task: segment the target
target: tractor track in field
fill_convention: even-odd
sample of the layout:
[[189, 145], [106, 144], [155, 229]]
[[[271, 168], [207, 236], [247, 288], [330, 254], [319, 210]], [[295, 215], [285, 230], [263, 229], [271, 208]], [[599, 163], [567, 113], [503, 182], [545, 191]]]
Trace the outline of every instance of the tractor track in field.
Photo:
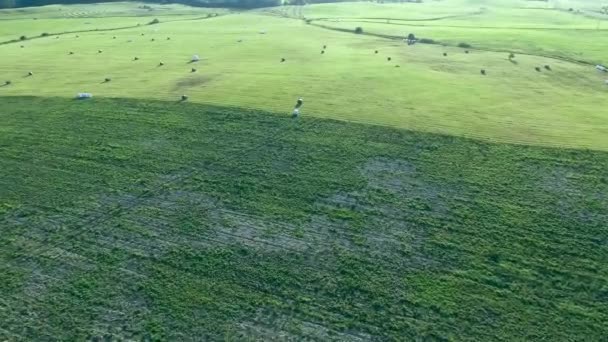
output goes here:
[[[517, 30], [540, 31], [594, 31], [608, 31], [608, 29], [586, 28], [570, 28], [548, 27], [522, 27], [478, 26], [452, 25], [434, 25], [412, 24], [392, 22], [386, 22], [387, 20], [394, 21], [399, 21], [398, 19], [382, 18], [351, 18], [341, 19], [337, 18], [338, 19], [315, 19], [312, 21], [337, 22], [362, 23], [369, 23], [400, 26], [434, 28], [450, 28], [469, 29], [473, 30], [480, 29], [505, 30]], [[403, 21], [414, 21], [412, 20], [400, 20]], [[378, 21], [379, 20], [384, 20], [384, 22]]]
[[[85, 33], [100, 32], [107, 32], [144, 27], [152, 25], [141, 25], [137, 24], [139, 25], [134, 25], [118, 27], [101, 29], [93, 29], [83, 30], [67, 31], [55, 33], [49, 33], [43, 36], [42, 35], [28, 38], [24, 40], [19, 39], [15, 39], [7, 41], [0, 42], [0, 46], [5, 45], [29, 41], [37, 39], [53, 37], [54, 36], [61, 36], [71, 34]], [[218, 17], [209, 17], [205, 16], [201, 17], [182, 19], [176, 19], [163, 21], [153, 26], [160, 25], [165, 23], [169, 23], [185, 21], [196, 21], [216, 18]]]

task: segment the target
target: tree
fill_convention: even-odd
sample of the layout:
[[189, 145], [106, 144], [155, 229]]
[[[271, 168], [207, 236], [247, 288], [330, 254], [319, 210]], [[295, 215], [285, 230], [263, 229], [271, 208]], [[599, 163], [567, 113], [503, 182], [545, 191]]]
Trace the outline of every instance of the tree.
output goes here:
[[357, 34], [362, 34], [363, 32], [363, 31], [362, 27], [356, 27], [355, 32]]
[[414, 34], [413, 33], [409, 33], [407, 37], [407, 40], [411, 40], [412, 41], [416, 40], [416, 38]]
[[509, 56], [509, 60], [511, 60], [515, 58], [515, 57], [514, 53], [510, 53]]

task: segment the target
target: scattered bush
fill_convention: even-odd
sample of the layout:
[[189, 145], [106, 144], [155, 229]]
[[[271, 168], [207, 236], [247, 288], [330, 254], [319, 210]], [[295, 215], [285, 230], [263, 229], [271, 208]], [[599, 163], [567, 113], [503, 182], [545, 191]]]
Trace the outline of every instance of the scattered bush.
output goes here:
[[40, 35], [41, 37], [45, 37], [49, 36], [49, 33], [45, 32]]
[[186, 101], [188, 98], [188, 96], [186, 95], [182, 95], [181, 98], [182, 101]]
[[311, 24], [312, 23], [312, 19], [306, 19], [305, 22], [307, 24]]
[[198, 70], [196, 68], [192, 68], [191, 71], [193, 73], [194, 73]]
[[158, 18], [156, 18], [154, 19], [147, 24], [150, 25], [159, 24], [160, 22]]
[[514, 53], [510, 53], [508, 57], [509, 59], [510, 60], [515, 58], [515, 57]]
[[443, 55], [445, 58], [447, 55], [447, 53], [444, 52]]
[[433, 39], [427, 38], [422, 38], [418, 40], [419, 43], [426, 44], [436, 44], [436, 43]]
[[33, 74], [30, 70], [30, 73], [29, 71], [27, 75], [29, 76], [33, 76]]
[[324, 54], [325, 52], [325, 50], [323, 50], [322, 49], [321, 54]]
[[282, 63], [286, 61], [286, 59], [285, 58], [281, 58], [281, 61]]
[[469, 50], [465, 50], [465, 54], [469, 54]]
[[549, 71], [551, 71], [552, 70], [550, 66], [549, 65], [545, 65], [544, 68]]
[[486, 73], [485, 69], [481, 69], [481, 71], [480, 71], [482, 75], [486, 75]]
[[378, 54], [380, 52], [377, 50], [375, 50], [375, 54]]
[[160, 61], [159, 66], [164, 66], [164, 64], [165, 63], [161, 62]]
[[535, 70], [538, 72], [542, 71], [541, 70], [541, 68], [539, 67], [535, 67]]
[[473, 47], [471, 45], [467, 43], [462, 42], [458, 44], [458, 47], [462, 48], [466, 48], [464, 49], [468, 48], [469, 49]]
[[356, 27], [354, 32], [357, 34], [362, 34], [363, 32], [363, 31], [362, 27]]
[[75, 53], [71, 51], [70, 50], [69, 55], [73, 55]]
[[387, 60], [390, 61], [393, 59], [391, 57], [387, 57]]
[[6, 80], [8, 81], [5, 81], [5, 85], [10, 85], [12, 82], [10, 80]]
[[134, 57], [133, 59], [134, 61], [138, 61], [140, 59], [138, 57]]
[[414, 34], [413, 33], [409, 33], [407, 37], [407, 40], [414, 41], [412, 40], [416, 40], [416, 38]]
[[105, 78], [104, 80], [106, 83], [111, 81], [111, 78]]
[[24, 35], [22, 35], [22, 37], [21, 35], [19, 39], [22, 41], [27, 40], [27, 37]]

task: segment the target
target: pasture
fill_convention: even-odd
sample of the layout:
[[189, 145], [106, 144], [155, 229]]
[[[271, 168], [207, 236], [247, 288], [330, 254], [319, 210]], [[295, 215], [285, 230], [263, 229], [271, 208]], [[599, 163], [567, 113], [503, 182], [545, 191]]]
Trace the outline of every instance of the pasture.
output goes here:
[[[374, 13], [384, 5], [364, 4], [315, 5], [298, 8], [299, 16], [289, 17], [296, 12], [292, 7], [241, 13], [209, 18], [203, 15], [175, 20], [176, 15], [158, 16], [161, 24], [132, 26], [150, 21], [152, 17], [114, 17], [106, 24], [131, 27], [121, 30], [68, 34], [0, 45], [0, 75], [13, 82], [10, 87], [0, 87], [0, 96], [18, 96], [22, 95], [72, 97], [78, 92], [91, 92], [96, 96], [167, 100], [172, 101], [187, 93], [191, 102], [232, 106], [288, 113], [295, 98], [305, 96], [307, 115], [476, 138], [488, 141], [606, 150], [608, 146], [608, 131], [604, 111], [608, 103], [604, 74], [596, 72], [593, 63], [603, 62], [608, 42], [602, 30], [567, 31], [577, 37], [573, 42], [560, 40], [561, 31], [596, 25], [594, 20], [561, 11], [494, 8], [485, 12], [506, 12], [501, 16], [480, 15], [481, 20], [496, 22], [500, 28], [451, 28], [460, 14], [474, 9], [466, 7], [458, 10], [456, 17], [433, 21], [429, 27], [424, 20], [406, 26], [381, 23], [376, 19], [353, 19], [345, 20], [370, 9], [366, 16], [383, 16], [390, 12], [400, 17], [396, 8], [403, 7], [403, 18], [418, 9], [422, 13], [412, 16], [418, 19], [445, 15], [453, 8], [441, 2], [426, 4], [389, 5], [389, 11]], [[450, 44], [419, 44], [408, 46], [402, 40], [368, 35], [369, 33], [406, 36], [409, 32]], [[306, 24], [302, 17], [325, 17], [334, 14], [341, 5], [345, 13], [334, 21], [323, 19]], [[188, 63], [194, 53], [202, 57], [195, 74]], [[509, 26], [543, 25], [545, 19], [547, 29], [514, 29]], [[361, 25], [365, 32], [359, 35], [331, 29], [353, 29]], [[7, 32], [11, 25], [4, 29], [3, 36], [20, 37], [20, 31]], [[462, 41], [471, 44], [473, 48], [465, 49], [455, 46]], [[553, 71], [536, 72], [535, 68], [549, 65]], [[513, 43], [508, 34], [517, 35], [522, 42]], [[31, 70], [37, 77], [22, 78]], [[507, 59], [512, 50], [517, 54], [514, 60]], [[537, 19], [537, 12], [551, 12]], [[481, 68], [488, 72], [485, 77], [480, 74]], [[113, 82], [102, 82], [109, 76]]]
[[[120, 3], [0, 10], [0, 310], [0, 340], [230, 340], [310, 340], [319, 341], [428, 340], [432, 341], [601, 340], [608, 335], [608, 138], [608, 75], [593, 68], [608, 56], [607, 20], [591, 0], [507, 1], [448, 0], [398, 4], [350, 3], [292, 6], [245, 11]], [[300, 119], [289, 117], [297, 97], [305, 98]], [[407, 45], [403, 40], [409, 33], [436, 43]], [[73, 99], [80, 91], [94, 94], [90, 100]]]

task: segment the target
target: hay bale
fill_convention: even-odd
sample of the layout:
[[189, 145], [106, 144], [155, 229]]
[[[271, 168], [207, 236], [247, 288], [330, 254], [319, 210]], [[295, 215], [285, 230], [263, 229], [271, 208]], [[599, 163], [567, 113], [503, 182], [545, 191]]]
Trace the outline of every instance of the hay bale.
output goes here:
[[482, 75], [486, 75], [486, 70], [485, 69], [481, 69], [481, 71], [480, 71]]
[[552, 70], [550, 66], [551, 65], [545, 65], [544, 68], [549, 71], [551, 71]]
[[77, 93], [76, 98], [79, 99], [88, 99], [93, 97], [94, 96], [90, 93]]

